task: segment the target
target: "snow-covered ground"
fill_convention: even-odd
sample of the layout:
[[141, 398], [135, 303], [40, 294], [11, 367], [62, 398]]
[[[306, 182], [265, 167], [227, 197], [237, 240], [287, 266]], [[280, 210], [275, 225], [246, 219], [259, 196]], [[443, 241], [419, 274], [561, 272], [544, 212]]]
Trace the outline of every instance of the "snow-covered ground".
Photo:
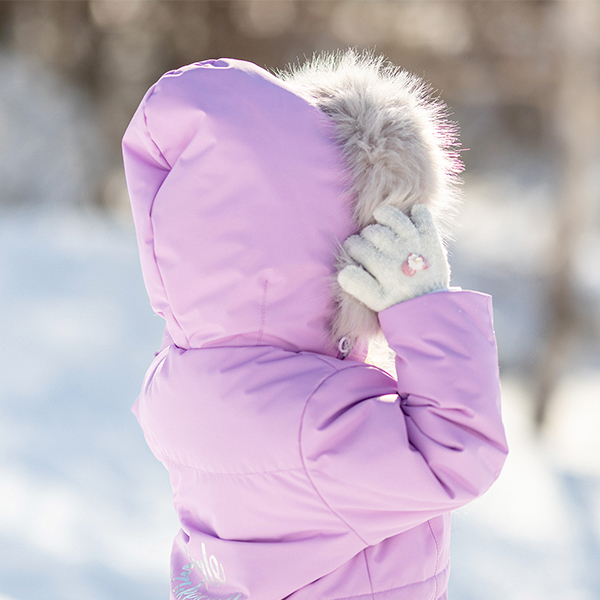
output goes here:
[[507, 377], [503, 381], [503, 411], [511, 451], [501, 477], [486, 495], [455, 513], [453, 524], [452, 556], [453, 562], [450, 590], [450, 600], [598, 600], [600, 596], [600, 435], [600, 374], [589, 371], [577, 373], [565, 378], [558, 393], [550, 418], [547, 433], [542, 440], [537, 440], [532, 430], [526, 390], [520, 381]]
[[152, 312], [145, 296], [132, 230], [118, 228], [102, 218], [88, 218], [69, 211], [42, 216], [29, 211], [25, 214], [3, 214], [0, 223], [0, 328], [3, 342], [0, 348], [0, 582], [0, 592], [16, 599], [75, 600], [144, 599], [167, 598], [169, 541], [177, 529], [170, 505], [170, 493], [165, 471], [149, 453], [129, 407], [137, 393], [142, 376], [161, 337], [162, 323]]
[[[177, 530], [166, 472], [149, 452], [129, 408], [162, 334], [162, 321], [151, 312], [141, 278], [133, 230], [98, 216], [68, 210], [42, 213], [29, 211], [3, 212], [0, 222], [0, 380], [0, 600], [164, 600], [168, 595], [168, 559], [172, 537]], [[600, 596], [600, 373], [589, 371], [574, 372], [563, 380], [544, 440], [535, 440], [530, 424], [526, 389], [518, 378], [504, 378], [504, 411], [512, 451], [501, 478], [487, 495], [455, 514], [451, 600], [595, 600]]]

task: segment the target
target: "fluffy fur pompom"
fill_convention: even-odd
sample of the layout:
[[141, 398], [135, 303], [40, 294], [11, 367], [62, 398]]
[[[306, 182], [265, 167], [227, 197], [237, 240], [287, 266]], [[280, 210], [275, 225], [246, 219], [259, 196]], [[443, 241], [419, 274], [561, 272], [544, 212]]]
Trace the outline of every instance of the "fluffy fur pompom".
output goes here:
[[[383, 58], [368, 52], [350, 51], [317, 55], [312, 60], [278, 74], [293, 90], [333, 119], [336, 139], [342, 150], [349, 174], [349, 184], [353, 202], [353, 215], [357, 231], [374, 222], [373, 213], [379, 205], [392, 204], [408, 215], [414, 204], [423, 203], [429, 206], [444, 237], [446, 237], [458, 196], [456, 186], [462, 167], [458, 152], [457, 126], [448, 120], [446, 106], [432, 95], [430, 88], [418, 77], [390, 64]], [[333, 284], [338, 307], [331, 326], [334, 341], [346, 336], [351, 340], [376, 336], [380, 331], [377, 314], [341, 289], [336, 279]], [[340, 246], [337, 266], [338, 272], [353, 261]]]

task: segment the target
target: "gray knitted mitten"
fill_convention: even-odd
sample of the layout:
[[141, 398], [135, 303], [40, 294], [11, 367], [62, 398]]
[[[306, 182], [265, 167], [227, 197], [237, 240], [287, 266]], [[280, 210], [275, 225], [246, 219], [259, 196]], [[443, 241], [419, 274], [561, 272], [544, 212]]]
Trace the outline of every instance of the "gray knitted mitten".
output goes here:
[[393, 305], [430, 292], [449, 289], [450, 271], [446, 253], [429, 209], [423, 203], [413, 206], [410, 218], [392, 205], [379, 206], [373, 213], [377, 224], [367, 226], [359, 234], [350, 237], [342, 244], [348, 255], [358, 264], [346, 266], [338, 275], [338, 282], [343, 289], [374, 311], [379, 312]]

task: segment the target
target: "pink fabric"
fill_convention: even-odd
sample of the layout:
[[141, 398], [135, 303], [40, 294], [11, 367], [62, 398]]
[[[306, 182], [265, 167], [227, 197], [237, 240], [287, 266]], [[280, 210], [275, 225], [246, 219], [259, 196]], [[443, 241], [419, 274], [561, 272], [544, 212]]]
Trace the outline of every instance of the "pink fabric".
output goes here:
[[[489, 297], [469, 291], [436, 292], [392, 307], [379, 314], [383, 330], [397, 357], [398, 382], [380, 369], [361, 362], [361, 351], [341, 361], [326, 328], [334, 308], [330, 290], [336, 245], [353, 231], [345, 190], [347, 177], [327, 118], [262, 69], [244, 62], [225, 59], [197, 64], [166, 75], [147, 93], [124, 138], [124, 157], [145, 280], [154, 309], [166, 318], [168, 334], [146, 377], [134, 409], [151, 449], [169, 471], [181, 528], [173, 546], [171, 599], [338, 600], [343, 598], [413, 600], [445, 598], [449, 569], [450, 511], [483, 493], [497, 479], [507, 451], [501, 419], [497, 360]], [[380, 402], [379, 396], [397, 393], [395, 403]]]
[[171, 338], [180, 348], [197, 348], [231, 336], [245, 336], [245, 343], [273, 342], [291, 349], [335, 353], [326, 334], [326, 320], [333, 310], [330, 286], [336, 248], [353, 230], [344, 183], [346, 174], [337, 148], [332, 140], [331, 124], [326, 116], [286, 89], [275, 77], [251, 64], [238, 61], [210, 61], [168, 73], [149, 90], [124, 136], [124, 159], [146, 285], [155, 311], [165, 317]]

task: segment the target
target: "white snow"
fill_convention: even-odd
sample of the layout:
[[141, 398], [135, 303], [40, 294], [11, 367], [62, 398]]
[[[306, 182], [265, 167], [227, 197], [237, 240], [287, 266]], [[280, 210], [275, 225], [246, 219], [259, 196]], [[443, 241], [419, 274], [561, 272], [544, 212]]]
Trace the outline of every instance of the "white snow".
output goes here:
[[170, 543], [178, 527], [171, 506], [167, 474], [148, 450], [130, 408], [162, 333], [162, 321], [152, 313], [143, 287], [133, 231], [115, 225], [100, 215], [85, 216], [72, 210], [26, 212], [5, 211], [0, 220], [0, 329], [4, 332], [0, 349], [0, 527], [0, 591], [21, 600], [40, 597], [51, 600], [167, 597]]
[[[597, 571], [600, 559], [600, 457], [598, 436], [586, 422], [600, 426], [600, 378], [598, 374], [581, 372], [565, 379], [553, 408], [547, 433], [539, 441], [534, 435], [527, 409], [529, 402], [524, 385], [508, 377], [503, 381], [503, 411], [511, 450], [503, 472], [491, 490], [481, 498], [455, 513], [454, 520], [451, 587], [451, 597], [460, 600], [484, 598], [488, 600], [549, 600], [569, 598], [581, 600], [596, 600], [600, 593], [600, 578]], [[564, 456], [561, 449], [573, 443], [580, 449], [586, 448], [586, 455]], [[570, 424], [562, 418], [563, 411], [573, 413]]]

